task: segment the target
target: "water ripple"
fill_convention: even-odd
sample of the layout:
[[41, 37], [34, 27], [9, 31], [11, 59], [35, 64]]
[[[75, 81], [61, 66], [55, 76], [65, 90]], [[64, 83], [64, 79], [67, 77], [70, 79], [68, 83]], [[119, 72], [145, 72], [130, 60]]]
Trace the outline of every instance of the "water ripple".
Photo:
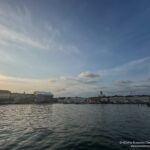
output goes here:
[[94, 150], [104, 149], [112, 150], [129, 149], [129, 146], [124, 146], [119, 144], [119, 141], [127, 140], [142, 141], [146, 141], [150, 140], [149, 136], [150, 130], [149, 126], [150, 122], [150, 109], [143, 105], [139, 106], [135, 105], [70, 105], [57, 104], [53, 105], [10, 105], [0, 106], [0, 149], [3, 150], [79, 150], [77, 149]]

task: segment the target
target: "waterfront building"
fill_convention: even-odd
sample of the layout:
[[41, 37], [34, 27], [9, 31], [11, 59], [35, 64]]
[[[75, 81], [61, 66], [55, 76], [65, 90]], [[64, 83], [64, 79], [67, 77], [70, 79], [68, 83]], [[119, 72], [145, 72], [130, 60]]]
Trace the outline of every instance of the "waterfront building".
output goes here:
[[39, 95], [46, 96], [53, 97], [53, 94], [50, 92], [38, 91], [34, 91], [34, 95], [37, 96], [41, 96]]
[[59, 104], [60, 103], [71, 104], [81, 104], [86, 103], [86, 99], [81, 97], [61, 97], [59, 98], [58, 99]]
[[9, 99], [11, 94], [11, 92], [7, 90], [0, 90], [0, 99]]
[[35, 102], [38, 103], [52, 103], [56, 100], [53, 99], [53, 94], [50, 92], [36, 91], [34, 92], [35, 98]]

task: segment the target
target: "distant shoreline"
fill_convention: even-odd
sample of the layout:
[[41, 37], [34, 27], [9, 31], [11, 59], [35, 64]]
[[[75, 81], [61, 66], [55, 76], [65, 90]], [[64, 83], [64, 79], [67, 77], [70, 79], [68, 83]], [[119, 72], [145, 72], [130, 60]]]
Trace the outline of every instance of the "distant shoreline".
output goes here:
[[0, 98], [0, 105], [17, 104], [149, 104], [150, 102], [150, 96], [116, 96], [112, 96], [94, 97], [85, 98], [77, 97], [63, 97], [55, 98], [47, 96], [43, 96], [43, 95], [36, 96], [32, 94], [16, 94], [7, 98]]

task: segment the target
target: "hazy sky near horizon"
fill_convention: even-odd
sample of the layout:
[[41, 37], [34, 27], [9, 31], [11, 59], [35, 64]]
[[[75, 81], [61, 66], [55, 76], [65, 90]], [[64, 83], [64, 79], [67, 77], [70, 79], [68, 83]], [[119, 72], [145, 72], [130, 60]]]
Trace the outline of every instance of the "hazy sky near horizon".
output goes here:
[[150, 94], [150, 8], [150, 0], [62, 0], [1, 0], [0, 3], [0, 89], [8, 89], [17, 92], [33, 92], [34, 90], [51, 91], [57, 96], [97, 96], [100, 90], [102, 90], [107, 94], [128, 94], [132, 93], [139, 94]]

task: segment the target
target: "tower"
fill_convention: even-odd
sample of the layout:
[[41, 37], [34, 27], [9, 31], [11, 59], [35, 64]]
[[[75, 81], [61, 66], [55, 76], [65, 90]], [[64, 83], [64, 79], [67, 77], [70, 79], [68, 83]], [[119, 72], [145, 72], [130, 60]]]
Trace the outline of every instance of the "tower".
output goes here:
[[104, 96], [103, 95], [103, 91], [100, 91], [100, 97]]

